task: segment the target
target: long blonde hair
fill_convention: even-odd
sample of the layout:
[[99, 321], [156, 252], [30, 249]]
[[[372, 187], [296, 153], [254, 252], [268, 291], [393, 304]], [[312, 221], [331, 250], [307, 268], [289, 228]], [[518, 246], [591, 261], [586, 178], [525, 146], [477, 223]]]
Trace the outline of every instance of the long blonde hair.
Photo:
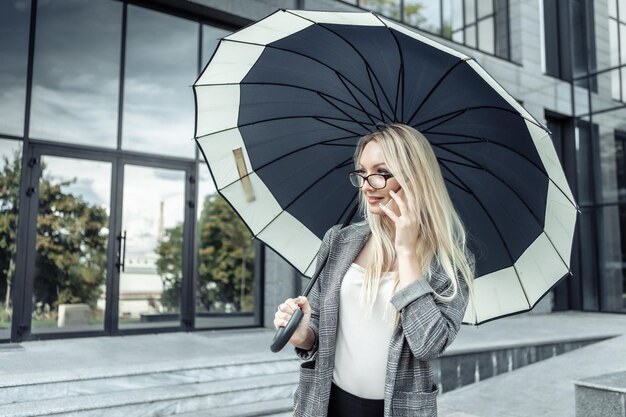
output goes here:
[[[443, 178], [439, 164], [430, 144], [423, 134], [409, 126], [398, 124], [389, 124], [378, 131], [362, 137], [357, 146], [354, 158], [357, 169], [364, 147], [371, 142], [376, 142], [381, 148], [386, 165], [404, 191], [408, 209], [420, 215], [422, 237], [418, 257], [422, 262], [423, 271], [428, 278], [433, 271], [433, 259], [440, 264], [452, 284], [445, 287], [449, 295], [435, 293], [435, 297], [443, 301], [448, 302], [458, 295], [457, 270], [468, 287], [470, 296], [473, 294], [473, 274], [466, 255], [466, 234], [464, 226], [452, 203]], [[360, 201], [360, 209], [372, 232], [371, 255], [368, 260], [360, 298], [371, 311], [378, 292], [380, 280], [384, 272], [392, 270], [396, 261], [395, 256], [393, 223], [382, 216], [368, 214], [366, 196], [361, 192]], [[400, 281], [396, 273], [394, 293]]]

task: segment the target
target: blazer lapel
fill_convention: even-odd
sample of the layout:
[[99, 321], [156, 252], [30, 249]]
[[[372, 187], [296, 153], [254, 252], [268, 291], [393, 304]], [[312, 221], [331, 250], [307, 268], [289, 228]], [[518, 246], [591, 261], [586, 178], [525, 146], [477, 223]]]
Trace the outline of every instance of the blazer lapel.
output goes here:
[[368, 225], [362, 226], [352, 225], [340, 231], [335, 241], [331, 243], [331, 257], [327, 266], [329, 267], [328, 273], [327, 292], [324, 297], [323, 304], [324, 313], [320, 318], [320, 332], [324, 332], [326, 342], [323, 348], [320, 344], [320, 350], [325, 351], [326, 355], [321, 355], [321, 359], [326, 367], [331, 367], [334, 362], [337, 327], [338, 321], [337, 322], [340, 300], [340, 291], [343, 278], [354, 260], [358, 255], [365, 244], [370, 234]]

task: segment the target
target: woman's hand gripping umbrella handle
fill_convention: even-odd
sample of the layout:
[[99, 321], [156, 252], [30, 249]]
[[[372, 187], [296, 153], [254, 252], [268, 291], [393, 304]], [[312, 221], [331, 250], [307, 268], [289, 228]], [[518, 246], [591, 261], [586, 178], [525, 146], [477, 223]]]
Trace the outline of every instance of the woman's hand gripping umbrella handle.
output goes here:
[[[272, 352], [279, 352], [289, 341], [296, 330], [304, 315], [302, 309], [296, 309], [288, 322], [286, 326], [278, 328], [270, 348]], [[319, 275], [327, 263], [330, 252], [330, 248], [327, 248], [327, 252], [323, 254], [322, 260], [317, 267], [302, 295], [307, 298], [310, 292], [318, 278]], [[352, 208], [341, 226], [342, 229], [351, 223], [351, 222], [358, 210], [359, 206], [357, 201]]]
[[[270, 347], [271, 351], [275, 353], [281, 351], [291, 338], [301, 321], [304, 315], [303, 311], [300, 309], [296, 309], [288, 322], [286, 326], [278, 328], [276, 332], [272, 343]], [[323, 269], [328, 259], [329, 252], [327, 252], [324, 257], [322, 262], [318, 266], [302, 295], [307, 297], [316, 281], [319, 275]]]

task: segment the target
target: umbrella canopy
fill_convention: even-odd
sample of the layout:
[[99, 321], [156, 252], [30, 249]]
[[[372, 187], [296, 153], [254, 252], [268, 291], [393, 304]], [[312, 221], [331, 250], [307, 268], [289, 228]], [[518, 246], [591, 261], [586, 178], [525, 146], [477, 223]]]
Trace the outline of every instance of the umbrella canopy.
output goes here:
[[344, 13], [280, 10], [260, 21], [222, 39], [214, 55], [194, 85], [196, 101], [196, 140], [205, 158], [219, 193], [231, 204], [256, 237], [264, 242], [306, 276], [313, 272], [315, 256], [326, 229], [345, 220], [358, 198], [358, 190], [350, 185], [347, 173], [354, 169], [352, 158], [359, 138], [377, 129], [381, 123], [400, 122], [414, 127], [428, 138], [438, 159], [450, 196], [470, 235], [469, 248], [476, 254], [475, 309], [469, 308], [464, 323], [478, 323], [530, 309], [571, 269], [569, 265], [577, 208], [547, 130], [483, 70], [473, 59], [376, 14], [366, 12]]

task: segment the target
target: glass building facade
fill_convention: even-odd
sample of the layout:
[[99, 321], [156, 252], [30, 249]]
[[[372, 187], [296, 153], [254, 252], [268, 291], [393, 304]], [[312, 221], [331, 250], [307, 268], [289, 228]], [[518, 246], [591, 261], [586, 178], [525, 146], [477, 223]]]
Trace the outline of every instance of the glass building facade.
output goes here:
[[2, 155], [0, 243], [0, 340], [25, 340], [37, 338], [216, 328], [260, 325], [258, 286], [262, 278], [257, 263], [263, 248], [256, 244], [227, 204], [217, 195], [204, 162], [200, 161], [193, 138], [194, 104], [191, 86], [221, 38], [239, 26], [180, 11], [141, 7], [129, 2], [108, 0], [10, 1], [0, 3], [0, 112], [0, 151]]
[[[0, 240], [0, 342], [56, 337], [128, 334], [146, 332], [262, 326], [269, 320], [263, 315], [265, 247], [255, 241], [217, 193], [193, 140], [194, 103], [191, 85], [210, 58], [220, 38], [250, 22], [250, 18], [217, 1], [143, 2], [111, 0], [9, 0], [0, 2]], [[560, 109], [545, 108], [544, 118], [553, 135], [554, 144], [581, 209], [572, 257], [572, 275], [554, 288], [551, 309], [626, 313], [626, 1], [610, 0], [601, 7], [585, 0], [541, 1], [542, 41], [542, 71], [534, 77], [547, 80], [570, 97]], [[283, 1], [286, 8], [347, 8], [373, 10], [506, 66], [523, 67], [517, 32], [523, 9], [515, 0], [408, 0], [296, 1]], [[261, 2], [249, 2], [265, 15], [273, 11]], [[529, 98], [521, 87], [517, 98], [523, 102]]]

